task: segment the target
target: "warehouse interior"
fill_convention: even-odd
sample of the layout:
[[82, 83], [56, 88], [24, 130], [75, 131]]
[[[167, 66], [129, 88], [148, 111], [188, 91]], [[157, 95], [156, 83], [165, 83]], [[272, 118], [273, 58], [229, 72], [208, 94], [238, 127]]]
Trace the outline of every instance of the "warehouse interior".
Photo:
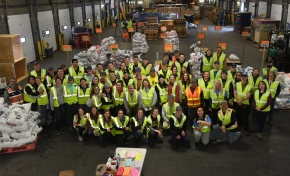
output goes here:
[[[285, 0], [167, 0], [56, 0], [1, 0], [0, 5], [0, 39], [2, 34], [19, 34], [24, 59], [13, 63], [13, 67], [8, 67], [5, 59], [0, 59], [0, 77], [5, 77], [8, 82], [12, 76], [24, 86], [36, 60], [40, 63], [41, 68], [47, 69], [52, 66], [56, 70], [62, 63], [69, 67], [71, 59], [92, 46], [101, 45], [104, 38], [113, 37], [121, 50], [132, 50], [132, 37], [134, 33], [129, 33], [129, 38], [124, 38], [125, 29], [121, 28], [121, 21], [135, 17], [133, 11], [140, 10], [139, 14], [152, 13], [157, 12], [178, 14], [178, 18], [186, 19], [185, 33], [179, 36], [179, 51], [185, 54], [186, 61], [190, 59], [190, 53], [195, 51], [190, 47], [200, 41], [199, 47], [215, 51], [217, 45], [225, 44], [224, 52], [227, 56], [233, 54], [240, 58], [239, 64], [244, 68], [249, 67], [261, 69], [266, 65], [266, 60], [272, 59], [279, 72], [290, 73], [289, 46], [290, 1]], [[269, 126], [266, 119], [263, 140], [258, 140], [255, 134], [257, 127], [256, 119], [249, 118], [251, 135], [244, 136], [234, 144], [225, 143], [227, 137], [223, 135], [223, 142], [216, 144], [211, 143], [196, 150], [192, 147], [189, 149], [182, 145], [178, 151], [171, 150], [170, 135], [165, 135], [163, 144], [149, 145], [145, 144], [140, 148], [146, 148], [147, 152], [142, 170], [143, 175], [157, 176], [162, 175], [193, 175], [197, 174], [226, 175], [284, 175], [290, 171], [288, 165], [290, 152], [287, 146], [290, 142], [288, 135], [290, 131], [288, 121], [290, 107], [276, 109], [274, 126]], [[0, 154], [1, 169], [0, 176], [13, 175], [59, 175], [60, 171], [73, 170], [76, 176], [81, 175], [97, 175], [97, 165], [105, 163], [110, 155], [117, 148], [115, 144], [105, 146], [96, 140], [92, 141], [86, 136], [83, 142], [78, 142], [76, 131], [70, 131], [63, 135], [57, 135], [55, 129], [55, 123], [48, 127], [44, 126], [38, 137], [35, 149], [30, 151]], [[149, 51], [139, 57], [146, 57], [152, 65], [163, 58], [165, 39], [161, 39], [161, 23], [159, 17], [151, 17], [155, 23], [159, 23], [156, 35], [146, 34]], [[72, 28], [84, 27], [88, 29], [89, 42], [83, 42], [80, 46], [75, 42]], [[133, 22], [135, 22], [134, 32], [140, 31], [142, 27], [149, 22], [140, 20], [137, 16]], [[250, 14], [250, 18], [239, 23], [236, 18], [240, 14]], [[126, 147], [134, 147], [133, 136], [130, 136]], [[188, 133], [193, 147], [194, 142], [194, 133]], [[63, 46], [72, 46], [72, 51], [66, 52]], [[270, 41], [268, 47], [262, 47], [263, 41]], [[4, 53], [4, 47], [0, 44], [0, 53]], [[168, 26], [166, 30], [177, 28]], [[222, 30], [217, 30], [216, 26], [221, 26]], [[231, 60], [226, 67], [230, 68]], [[265, 23], [265, 29], [261, 28]], [[277, 37], [283, 36], [283, 40]], [[109, 61], [111, 55], [107, 55]], [[207, 30], [203, 27], [207, 25]]]

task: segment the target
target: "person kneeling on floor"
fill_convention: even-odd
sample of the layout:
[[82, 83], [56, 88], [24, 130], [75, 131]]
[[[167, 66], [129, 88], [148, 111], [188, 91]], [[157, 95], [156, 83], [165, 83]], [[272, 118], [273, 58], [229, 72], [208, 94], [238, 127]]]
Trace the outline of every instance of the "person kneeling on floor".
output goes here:
[[75, 128], [76, 128], [78, 135], [79, 141], [83, 141], [83, 136], [85, 135], [87, 131], [86, 127], [87, 121], [87, 115], [85, 114], [83, 109], [81, 108], [78, 109], [78, 115], [77, 113], [74, 117], [73, 123]]
[[186, 117], [182, 112], [182, 107], [177, 105], [175, 114], [172, 115], [170, 119], [170, 130], [172, 138], [172, 147], [173, 149], [177, 149], [178, 147], [178, 141], [181, 140], [185, 142], [186, 143], [188, 143], [188, 147], [190, 147], [190, 140], [186, 132], [187, 126]]
[[148, 139], [150, 144], [153, 144], [154, 140], [156, 140], [160, 143], [163, 143], [163, 138], [161, 122], [161, 115], [160, 117], [158, 107], [155, 107], [152, 111], [151, 115], [150, 115], [146, 118], [144, 123], [143, 124], [143, 125], [146, 129], [146, 143]]
[[200, 139], [203, 144], [206, 145], [209, 143], [210, 131], [211, 131], [210, 127], [211, 125], [211, 121], [210, 116], [206, 115], [204, 110], [202, 107], [198, 107], [200, 108], [197, 108], [197, 116], [193, 122], [194, 126], [193, 127], [194, 130], [195, 146], [194, 148], [197, 149], [199, 148], [199, 143]]
[[213, 126], [213, 130], [215, 138], [215, 140], [213, 140], [213, 143], [221, 142], [221, 137], [220, 132], [227, 133], [228, 137], [228, 140], [230, 144], [234, 143], [236, 141], [241, 137], [241, 133], [237, 130], [238, 125], [235, 117], [236, 115], [234, 110], [229, 108], [228, 107], [228, 102], [225, 100], [224, 99], [221, 103], [222, 107], [220, 111], [218, 111], [218, 124], [217, 124]]

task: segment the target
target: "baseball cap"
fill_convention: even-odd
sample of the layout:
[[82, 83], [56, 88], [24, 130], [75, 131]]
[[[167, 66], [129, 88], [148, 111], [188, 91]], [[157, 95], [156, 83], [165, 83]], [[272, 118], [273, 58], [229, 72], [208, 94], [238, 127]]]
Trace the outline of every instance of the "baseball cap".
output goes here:
[[191, 82], [197, 82], [199, 81], [195, 78], [192, 78]]
[[154, 72], [152, 71], [156, 72], [155, 71], [154, 67], [151, 67], [150, 70], [150, 72]]
[[272, 60], [268, 60], [267, 63], [273, 63], [273, 61]]
[[248, 77], [247, 73], [242, 73], [242, 77]]
[[73, 76], [69, 76], [68, 79], [68, 81], [73, 81], [74, 79], [74, 77]]
[[169, 99], [174, 99], [174, 96], [173, 95], [169, 95], [168, 98]]
[[104, 88], [108, 88], [111, 87], [109, 83], [107, 81], [104, 85]]
[[129, 72], [126, 68], [124, 71], [124, 74], [129, 74]]
[[162, 63], [162, 65], [167, 65], [167, 61], [165, 60], [163, 60]]
[[227, 104], [229, 103], [225, 100], [223, 100], [222, 99], [221, 104], [226, 103]]
[[233, 63], [232, 62], [231, 67], [236, 67], [236, 65], [237, 64]]
[[106, 75], [106, 72], [101, 72], [100, 75]]
[[64, 64], [61, 65], [62, 68], [67, 66]]
[[142, 70], [138, 67], [135, 67], [135, 71], [140, 71]]
[[181, 106], [177, 106], [176, 109], [176, 111], [180, 111], [181, 110], [182, 112], [182, 107]]
[[49, 67], [48, 70], [49, 71], [53, 71], [54, 70], [53, 67]]
[[179, 51], [177, 50], [175, 50], [174, 53], [179, 53]]
[[89, 70], [92, 70], [92, 67], [91, 66], [87, 66], [88, 71]]
[[36, 61], [35, 60], [34, 65], [38, 65], [40, 63]]

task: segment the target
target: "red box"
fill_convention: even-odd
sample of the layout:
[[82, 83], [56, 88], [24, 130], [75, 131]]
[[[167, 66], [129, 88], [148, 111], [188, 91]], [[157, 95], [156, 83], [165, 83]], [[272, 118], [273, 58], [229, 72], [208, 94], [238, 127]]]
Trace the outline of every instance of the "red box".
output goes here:
[[124, 167], [119, 167], [117, 171], [116, 176], [122, 176], [124, 171]]

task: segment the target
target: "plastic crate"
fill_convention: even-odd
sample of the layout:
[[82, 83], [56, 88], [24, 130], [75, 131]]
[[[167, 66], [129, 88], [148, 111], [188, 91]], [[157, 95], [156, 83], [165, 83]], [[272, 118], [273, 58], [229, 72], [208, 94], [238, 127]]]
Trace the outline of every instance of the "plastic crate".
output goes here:
[[2, 151], [1, 149], [0, 154], [6, 154], [19, 152], [23, 152], [27, 151], [34, 150], [36, 146], [38, 139], [38, 135], [36, 139], [33, 143], [32, 143], [17, 147], [6, 148], [2, 148]]

